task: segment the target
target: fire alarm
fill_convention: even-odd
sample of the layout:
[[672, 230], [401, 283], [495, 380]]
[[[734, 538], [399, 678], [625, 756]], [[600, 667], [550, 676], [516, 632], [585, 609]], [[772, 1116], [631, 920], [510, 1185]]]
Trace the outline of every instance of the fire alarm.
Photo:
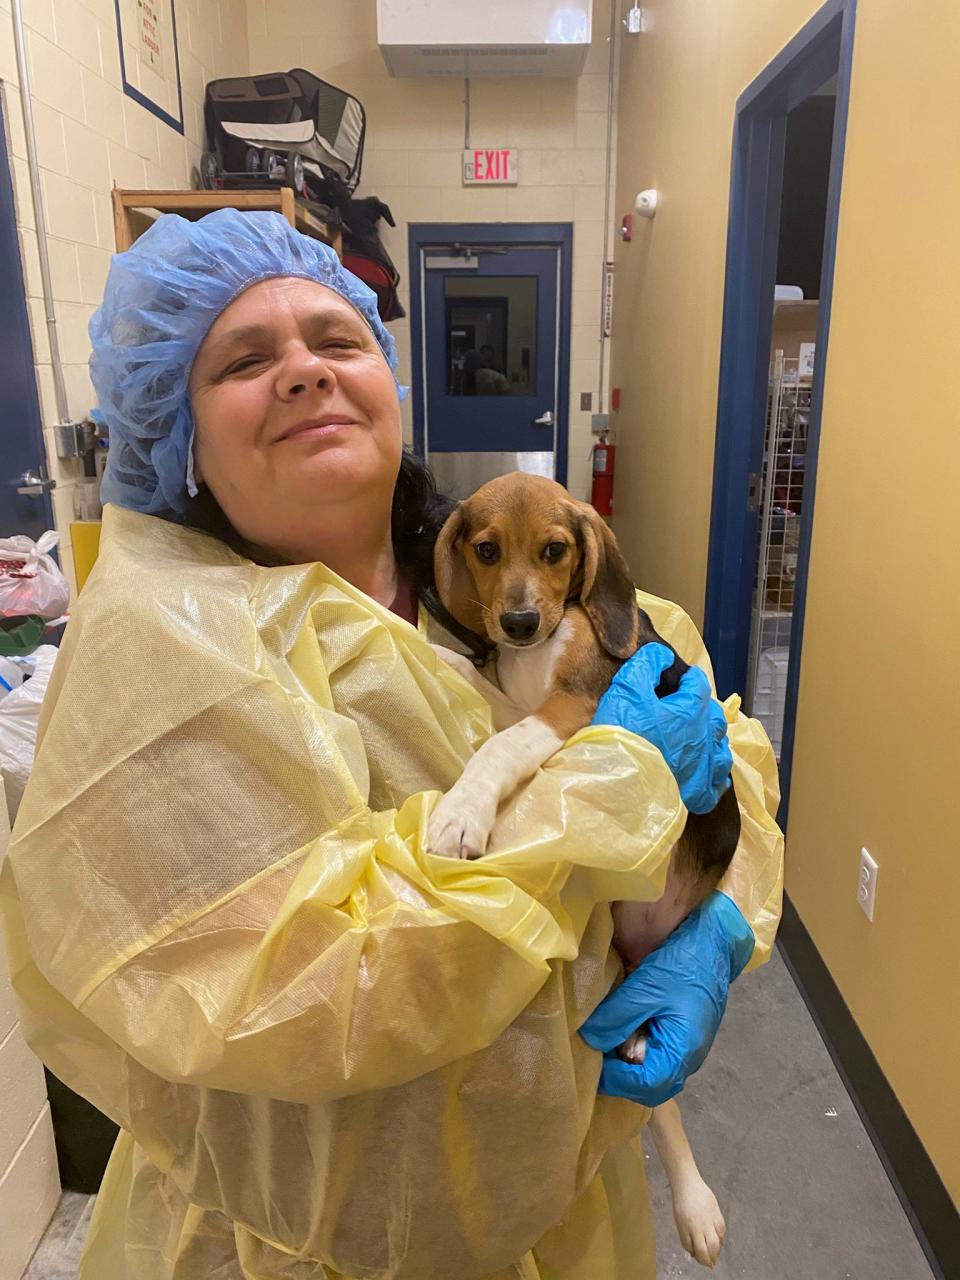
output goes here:
[[630, 212], [623, 216], [619, 232], [621, 239], [625, 242], [629, 242], [632, 240], [633, 216]]

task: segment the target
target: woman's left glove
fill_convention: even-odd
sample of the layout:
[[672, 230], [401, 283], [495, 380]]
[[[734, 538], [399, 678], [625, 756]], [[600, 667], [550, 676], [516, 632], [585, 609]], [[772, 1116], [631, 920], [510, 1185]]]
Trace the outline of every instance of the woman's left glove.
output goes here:
[[722, 706], [714, 699], [707, 675], [698, 667], [691, 667], [681, 678], [677, 691], [661, 699], [655, 693], [662, 674], [674, 662], [674, 655], [664, 644], [650, 643], [640, 648], [618, 671], [599, 704], [592, 724], [618, 725], [646, 739], [659, 749], [676, 779], [684, 805], [692, 813], [709, 813], [729, 786], [733, 759], [727, 736], [727, 724]]
[[[751, 929], [731, 898], [715, 890], [598, 1007], [579, 1030], [588, 1045], [605, 1053], [599, 1092], [622, 1097], [653, 1108], [680, 1092], [689, 1076], [699, 1069], [708, 1054], [725, 1010], [729, 985], [749, 962], [755, 940]], [[637, 1065], [620, 1060], [615, 1049], [643, 1025], [647, 1024], [647, 1045], [644, 1063]]]

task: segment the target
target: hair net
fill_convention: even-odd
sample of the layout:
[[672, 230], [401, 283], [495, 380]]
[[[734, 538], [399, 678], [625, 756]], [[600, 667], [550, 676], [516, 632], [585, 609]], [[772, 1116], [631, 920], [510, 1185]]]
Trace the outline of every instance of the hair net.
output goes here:
[[103, 500], [150, 515], [176, 518], [186, 511], [188, 493], [195, 496], [192, 449], [194, 424], [187, 384], [196, 354], [214, 321], [239, 294], [257, 282], [276, 277], [301, 277], [328, 286], [350, 302], [367, 321], [393, 371], [397, 367], [395, 343], [380, 319], [374, 292], [344, 268], [332, 247], [295, 231], [280, 213], [223, 209], [192, 222], [177, 215], [162, 215], [133, 246], [112, 259], [102, 304], [90, 321], [91, 377], [100, 404], [98, 413], [109, 429], [109, 450], [102, 491]]

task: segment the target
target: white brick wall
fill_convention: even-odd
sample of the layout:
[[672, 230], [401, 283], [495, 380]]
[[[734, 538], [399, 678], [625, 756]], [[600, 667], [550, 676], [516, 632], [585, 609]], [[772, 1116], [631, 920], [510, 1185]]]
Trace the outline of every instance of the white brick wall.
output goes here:
[[[110, 187], [187, 187], [203, 141], [202, 99], [205, 83], [213, 77], [303, 65], [356, 93], [367, 109], [369, 123], [361, 193], [376, 193], [393, 206], [399, 225], [384, 238], [404, 277], [403, 298], [408, 301], [407, 224], [414, 221], [571, 221], [574, 225], [574, 271], [570, 422], [570, 488], [585, 497], [589, 483], [589, 414], [579, 410], [580, 391], [596, 391], [600, 294], [609, 0], [598, 0], [586, 73], [576, 80], [472, 81], [471, 142], [476, 146], [508, 144], [520, 149], [520, 183], [516, 188], [464, 189], [460, 181], [460, 150], [464, 141], [461, 80], [390, 80], [376, 46], [375, 5], [369, 0], [321, 0], [306, 6], [299, 0], [176, 0], [186, 136], [177, 133], [122, 92], [113, 0], [24, 0], [28, 52], [57, 316], [71, 416], [81, 417], [91, 406], [85, 328], [101, 293], [114, 242]], [[69, 534], [76, 467], [56, 460], [52, 431], [57, 419], [40, 290], [34, 215], [27, 167], [9, 0], [0, 0], [0, 64], [43, 419], [52, 474], [59, 480], [53, 501], [69, 576], [73, 576]], [[409, 324], [394, 324], [404, 373], [409, 378]], [[411, 406], [404, 408], [409, 433]]]
[[[18, 1280], [56, 1207], [60, 1192], [52, 1127], [42, 1068], [25, 1043], [19, 1027], [17, 1008], [4, 960], [0, 961], [0, 1147], [0, 1280]], [[0, 860], [4, 855], [9, 834], [6, 802], [0, 777]]]
[[[89, 350], [86, 327], [101, 295], [114, 242], [111, 187], [187, 188], [203, 142], [202, 103], [206, 81], [221, 76], [248, 72], [245, 0], [176, 0], [185, 130], [183, 136], [123, 93], [113, 0], [23, 0], [27, 50], [57, 323], [71, 418], [84, 416], [93, 404], [87, 369]], [[27, 165], [10, 0], [0, 0], [0, 81], [4, 82], [4, 115], [10, 146], [18, 220], [42, 414], [51, 474], [57, 478], [54, 507], [67, 576], [73, 577], [69, 532], [78, 468], [56, 458], [52, 429], [58, 421], [42, 301], [34, 212]]]
[[[390, 205], [397, 222], [396, 230], [380, 225], [384, 241], [402, 276], [401, 297], [409, 312], [408, 223], [432, 221], [573, 222], [574, 232], [569, 455], [568, 485], [575, 496], [586, 497], [589, 490], [590, 413], [580, 411], [580, 391], [593, 391], [595, 409], [598, 371], [606, 130], [609, 0], [595, 2], [593, 41], [582, 77], [565, 80], [472, 80], [471, 85], [471, 146], [516, 146], [520, 151], [519, 185], [514, 188], [464, 188], [461, 183], [461, 152], [464, 141], [463, 81], [455, 78], [390, 79], [377, 47], [375, 2], [354, 0], [247, 0], [251, 73], [301, 66], [355, 94], [365, 106], [368, 123], [360, 195], [377, 194]], [[410, 381], [409, 320], [389, 325], [397, 340], [403, 381]], [[412, 428], [412, 406], [409, 398], [402, 409], [408, 437]]]

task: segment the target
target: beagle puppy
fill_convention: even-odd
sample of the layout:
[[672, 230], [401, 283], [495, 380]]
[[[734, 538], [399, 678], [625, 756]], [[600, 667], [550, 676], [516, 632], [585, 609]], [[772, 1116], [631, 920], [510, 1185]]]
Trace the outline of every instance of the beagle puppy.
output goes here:
[[[435, 544], [435, 579], [440, 603], [459, 627], [496, 645], [498, 688], [477, 673], [469, 660], [448, 650], [440, 650], [490, 701], [496, 732], [470, 760], [460, 778], [438, 804], [428, 825], [427, 848], [440, 856], [471, 858], [483, 856], [500, 804], [575, 733], [591, 723], [600, 698], [620, 666], [644, 644], [656, 641], [671, 649], [637, 605], [634, 585], [611, 530], [591, 506], [573, 499], [561, 485], [542, 477], [516, 472], [491, 480], [453, 510]], [[741, 833], [739, 809], [732, 785], [709, 815], [690, 814], [671, 859], [664, 895], [656, 903], [614, 903], [614, 943], [629, 974], [716, 886], [732, 858]], [[683, 1245], [700, 1261], [712, 1267], [723, 1240], [724, 1222], [715, 1198], [696, 1168], [675, 1101], [655, 1109], [651, 1128], [671, 1184], [675, 1216]], [[658, 697], [674, 692], [688, 666], [674, 651], [674, 661], [661, 678]], [[640, 1029], [619, 1051], [627, 1061], [642, 1062], [646, 1039]]]

